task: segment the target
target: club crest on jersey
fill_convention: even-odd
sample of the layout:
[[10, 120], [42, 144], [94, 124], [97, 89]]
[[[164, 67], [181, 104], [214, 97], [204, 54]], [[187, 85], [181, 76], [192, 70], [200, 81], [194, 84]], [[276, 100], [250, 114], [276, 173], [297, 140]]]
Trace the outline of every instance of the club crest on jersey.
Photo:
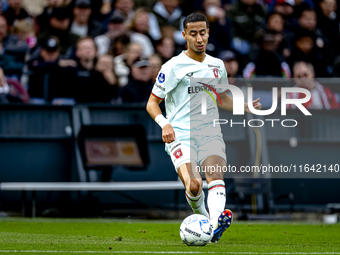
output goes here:
[[164, 73], [160, 73], [158, 77], [158, 79], [159, 83], [163, 83], [165, 80], [165, 74]]
[[176, 159], [178, 159], [183, 156], [183, 154], [180, 148], [174, 152], [173, 155], [174, 155]]
[[218, 69], [216, 68], [214, 68], [213, 71], [215, 78], [218, 78]]

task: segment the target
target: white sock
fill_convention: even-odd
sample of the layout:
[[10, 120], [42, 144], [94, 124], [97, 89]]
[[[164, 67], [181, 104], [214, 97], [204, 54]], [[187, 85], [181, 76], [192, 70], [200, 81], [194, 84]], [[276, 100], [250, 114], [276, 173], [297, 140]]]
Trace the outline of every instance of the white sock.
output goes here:
[[209, 215], [206, 209], [205, 204], [205, 195], [203, 189], [201, 193], [201, 194], [196, 197], [190, 196], [187, 192], [187, 190], [185, 193], [188, 204], [189, 204], [194, 212], [194, 213], [203, 215], [209, 218]]
[[212, 224], [214, 229], [216, 229], [218, 225], [218, 218], [224, 210], [225, 209], [226, 199], [225, 184], [223, 180], [213, 180], [215, 181], [211, 181], [208, 185], [209, 190], [208, 193], [208, 197], [207, 201], [209, 210], [210, 218], [210, 220]]

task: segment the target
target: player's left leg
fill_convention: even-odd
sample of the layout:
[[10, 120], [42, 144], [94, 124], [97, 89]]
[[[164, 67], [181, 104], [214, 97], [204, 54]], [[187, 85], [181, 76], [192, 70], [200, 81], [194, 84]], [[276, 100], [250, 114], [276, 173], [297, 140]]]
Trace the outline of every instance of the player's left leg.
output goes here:
[[[220, 166], [221, 168], [226, 165], [225, 160], [219, 156], [214, 155], [210, 156], [203, 162], [202, 167], [204, 169], [208, 169], [205, 173], [205, 175], [208, 185], [208, 197], [207, 202], [209, 210], [210, 218], [213, 225], [214, 229], [216, 229], [218, 224], [218, 218], [225, 209], [226, 199], [225, 185], [223, 177], [223, 172], [216, 166]], [[212, 168], [212, 166], [216, 168]], [[210, 167], [210, 171], [209, 171], [209, 167]]]
[[213, 166], [216, 168], [210, 168], [210, 170], [215, 169], [212, 171], [206, 171], [205, 174], [209, 189], [208, 193], [208, 197], [207, 201], [210, 215], [210, 220], [213, 225], [214, 231], [214, 235], [211, 242], [217, 242], [221, 237], [224, 231], [230, 226], [232, 219], [232, 213], [229, 209], [225, 209], [226, 199], [226, 193], [224, 180], [223, 175], [223, 166], [226, 166], [226, 162], [221, 156], [213, 155], [206, 158], [202, 165], [203, 169], [209, 169], [208, 166]]
[[198, 161], [205, 173], [205, 175], [209, 188], [207, 201], [209, 210], [210, 219], [214, 228], [214, 236], [212, 240], [214, 242], [218, 241], [225, 230], [231, 225], [232, 215], [231, 210], [225, 209], [226, 199], [226, 195], [224, 179], [224, 170], [226, 166], [226, 161], [225, 144], [221, 135], [211, 136], [201, 137], [199, 145]]

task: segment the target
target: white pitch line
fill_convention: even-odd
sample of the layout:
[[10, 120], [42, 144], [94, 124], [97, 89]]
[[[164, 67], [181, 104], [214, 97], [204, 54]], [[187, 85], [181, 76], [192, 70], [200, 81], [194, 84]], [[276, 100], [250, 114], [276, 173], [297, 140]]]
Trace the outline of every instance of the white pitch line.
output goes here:
[[[212, 252], [204, 251], [206, 252], [194, 251], [62, 251], [40, 250], [0, 250], [0, 253], [75, 253], [73, 254], [82, 253], [99, 253], [104, 254], [108, 253], [115, 254], [151, 254], [221, 254], [221, 252]], [[303, 255], [307, 254], [318, 255], [340, 255], [340, 252], [267, 252], [269, 253], [263, 252], [226, 252], [223, 254], [240, 254], [259, 255], [263, 254], [278, 255], [291, 255], [296, 254]]]

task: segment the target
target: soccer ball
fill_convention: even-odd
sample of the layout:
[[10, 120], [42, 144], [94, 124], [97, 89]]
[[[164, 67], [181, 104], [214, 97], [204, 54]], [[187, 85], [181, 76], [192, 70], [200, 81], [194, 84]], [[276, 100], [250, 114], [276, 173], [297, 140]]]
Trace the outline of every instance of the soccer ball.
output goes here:
[[198, 214], [193, 214], [184, 219], [180, 227], [180, 236], [184, 243], [190, 246], [203, 246], [209, 243], [211, 240], [213, 236], [213, 227], [208, 218], [202, 215]]

